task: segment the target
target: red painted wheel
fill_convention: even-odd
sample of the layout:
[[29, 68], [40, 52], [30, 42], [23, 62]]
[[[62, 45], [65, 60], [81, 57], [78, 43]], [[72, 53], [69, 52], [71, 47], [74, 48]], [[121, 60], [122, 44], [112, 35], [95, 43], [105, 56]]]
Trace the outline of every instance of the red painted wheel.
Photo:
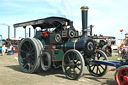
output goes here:
[[119, 67], [117, 70], [115, 74], [115, 78], [118, 85], [128, 85], [128, 66], [126, 65]]

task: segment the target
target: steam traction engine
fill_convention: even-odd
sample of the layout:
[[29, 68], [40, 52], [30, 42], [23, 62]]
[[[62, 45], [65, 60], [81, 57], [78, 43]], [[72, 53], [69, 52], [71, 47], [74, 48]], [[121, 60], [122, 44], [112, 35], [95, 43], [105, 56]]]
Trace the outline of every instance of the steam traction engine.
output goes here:
[[[99, 49], [105, 52], [105, 53], [108, 57], [111, 56], [112, 56], [112, 50], [111, 46], [112, 42], [111, 40], [116, 38], [115, 37], [107, 36], [92, 36], [92, 37], [96, 42], [96, 49]], [[110, 41], [107, 41], [108, 40]], [[108, 43], [109, 42], [111, 43]]]
[[34, 38], [25, 38], [20, 44], [18, 50], [18, 58], [20, 67], [22, 71], [29, 73], [33, 73], [37, 72], [40, 67], [41, 66], [44, 71], [46, 71], [51, 68], [57, 68], [61, 66], [63, 70], [63, 71], [67, 77], [67, 78], [72, 79], [77, 79], [81, 77], [83, 75], [84, 67], [85, 66], [87, 65], [87, 67], [90, 73], [95, 76], [101, 76], [105, 74], [107, 70], [107, 65], [97, 64], [95, 64], [87, 63], [91, 60], [107, 60], [107, 56], [106, 55], [103, 51], [95, 49], [95, 44], [91, 37], [87, 36], [87, 21], [88, 7], [81, 7], [82, 13], [82, 27], [83, 35], [81, 36], [79, 36], [78, 31], [77, 32], [73, 26], [73, 22], [68, 19], [61, 17], [50, 17], [42, 19], [35, 20], [21, 23], [14, 24], [14, 26], [15, 28], [20, 27], [25, 27], [29, 25], [33, 26], [34, 30], [36, 27], [40, 27], [41, 29], [40, 31], [36, 31]]

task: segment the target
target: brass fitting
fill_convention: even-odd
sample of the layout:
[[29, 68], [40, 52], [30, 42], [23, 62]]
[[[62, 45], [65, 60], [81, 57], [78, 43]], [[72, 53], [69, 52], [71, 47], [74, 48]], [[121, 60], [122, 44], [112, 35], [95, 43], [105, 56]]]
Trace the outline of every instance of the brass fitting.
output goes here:
[[89, 8], [87, 6], [83, 6], [82, 5], [81, 10], [88, 10]]

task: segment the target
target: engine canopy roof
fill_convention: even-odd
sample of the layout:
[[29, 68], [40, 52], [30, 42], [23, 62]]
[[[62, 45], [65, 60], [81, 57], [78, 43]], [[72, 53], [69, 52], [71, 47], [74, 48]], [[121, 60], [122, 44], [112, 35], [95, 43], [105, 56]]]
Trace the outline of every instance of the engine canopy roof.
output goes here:
[[41, 27], [41, 29], [46, 28], [53, 28], [58, 26], [59, 25], [64, 26], [65, 25], [69, 26], [67, 25], [73, 25], [73, 21], [70, 20], [66, 18], [60, 17], [46, 17], [48, 18], [44, 18], [30, 21], [19, 23], [14, 24], [14, 28], [21, 27], [25, 27], [31, 25], [35, 28], [37, 27]]

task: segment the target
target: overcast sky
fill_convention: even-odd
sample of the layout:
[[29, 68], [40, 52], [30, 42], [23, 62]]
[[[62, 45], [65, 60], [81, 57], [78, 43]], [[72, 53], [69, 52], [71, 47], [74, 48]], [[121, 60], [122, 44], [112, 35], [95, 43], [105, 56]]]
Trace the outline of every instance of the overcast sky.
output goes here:
[[[76, 29], [81, 30], [81, 9], [80, 11], [81, 6], [88, 6], [89, 8], [88, 13], [88, 25], [94, 25], [93, 32], [93, 34], [102, 34], [105, 36], [114, 36], [118, 38], [124, 38], [124, 34], [121, 34], [119, 30], [122, 29], [126, 30], [127, 32], [128, 26], [128, 0], [0, 0], [0, 23], [4, 23], [9, 25], [10, 27], [11, 25], [11, 37], [14, 37], [14, 31], [13, 24], [28, 21], [43, 18], [51, 16], [58, 16], [65, 17], [74, 21], [74, 25]], [[4, 38], [6, 38], [8, 37], [7, 32], [7, 26], [1, 25], [0, 26], [0, 34], [2, 34]], [[20, 37], [24, 37], [24, 29], [22, 28], [18, 28], [17, 31], [17, 38]], [[33, 36], [33, 31], [32, 34]], [[27, 31], [28, 33], [28, 30]]]

